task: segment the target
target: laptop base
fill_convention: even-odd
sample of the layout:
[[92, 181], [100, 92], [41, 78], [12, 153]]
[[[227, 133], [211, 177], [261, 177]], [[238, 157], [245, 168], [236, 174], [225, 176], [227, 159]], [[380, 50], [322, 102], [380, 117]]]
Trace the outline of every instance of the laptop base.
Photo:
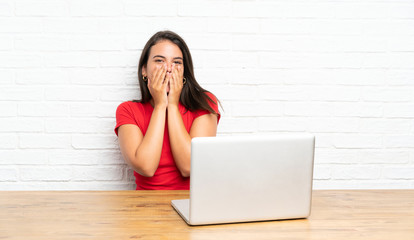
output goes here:
[[171, 203], [172, 206], [177, 212], [185, 221], [188, 225], [191, 225], [189, 221], [189, 210], [190, 208], [189, 203], [189, 199], [181, 199], [179, 200], [172, 200]]

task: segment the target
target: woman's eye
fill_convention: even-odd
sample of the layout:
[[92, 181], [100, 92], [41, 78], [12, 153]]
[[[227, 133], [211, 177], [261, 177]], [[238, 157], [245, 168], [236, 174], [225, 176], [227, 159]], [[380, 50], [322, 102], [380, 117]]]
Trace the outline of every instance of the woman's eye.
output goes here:
[[156, 59], [155, 62], [163, 62], [163, 60], [161, 59]]
[[179, 61], [177, 61], [173, 63], [177, 64], [181, 64], [183, 63]]

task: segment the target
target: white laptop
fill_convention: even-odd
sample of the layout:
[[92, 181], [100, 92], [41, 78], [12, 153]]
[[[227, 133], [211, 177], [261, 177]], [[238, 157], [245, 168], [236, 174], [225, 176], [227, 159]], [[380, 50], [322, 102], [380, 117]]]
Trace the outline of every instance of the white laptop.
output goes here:
[[192, 139], [191, 146], [191, 162], [190, 199], [172, 200], [172, 206], [189, 225], [200, 225], [258, 221], [304, 218], [310, 216], [312, 189], [314, 149], [315, 137], [310, 134], [275, 134], [277, 135], [251, 136], [201, 137]]

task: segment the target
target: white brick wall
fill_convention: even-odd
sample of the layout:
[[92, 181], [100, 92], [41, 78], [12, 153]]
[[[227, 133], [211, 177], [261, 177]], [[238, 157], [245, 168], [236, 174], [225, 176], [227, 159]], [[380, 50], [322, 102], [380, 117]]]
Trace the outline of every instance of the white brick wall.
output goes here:
[[114, 115], [117, 105], [124, 101], [139, 98], [136, 69], [141, 50], [148, 38], [158, 30], [170, 29], [179, 33], [187, 42], [193, 54], [196, 76], [202, 85], [217, 95], [225, 108], [219, 127], [219, 135], [291, 132], [310, 132], [316, 135], [315, 174], [314, 188], [414, 188], [414, 2], [410, 0], [376, 0], [354, 1], [324, 0], [301, 1], [274, 0], [177, 0], [173, 1], [95, 0], [0, 0], [0, 190], [68, 190], [134, 189], [132, 171], [124, 164], [113, 129], [115, 122]]

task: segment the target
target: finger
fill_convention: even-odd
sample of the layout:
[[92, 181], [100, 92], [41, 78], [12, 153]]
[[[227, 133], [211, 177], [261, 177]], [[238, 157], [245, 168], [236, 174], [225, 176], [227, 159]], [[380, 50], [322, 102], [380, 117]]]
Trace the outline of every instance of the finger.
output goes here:
[[152, 75], [152, 83], [155, 85], [157, 83], [158, 77], [161, 71], [161, 67], [160, 66], [156, 66], [155, 70]]
[[179, 75], [178, 69], [175, 69], [174, 74], [175, 84], [177, 87], [181, 87], [182, 85], [182, 78], [180, 78], [180, 73]]

